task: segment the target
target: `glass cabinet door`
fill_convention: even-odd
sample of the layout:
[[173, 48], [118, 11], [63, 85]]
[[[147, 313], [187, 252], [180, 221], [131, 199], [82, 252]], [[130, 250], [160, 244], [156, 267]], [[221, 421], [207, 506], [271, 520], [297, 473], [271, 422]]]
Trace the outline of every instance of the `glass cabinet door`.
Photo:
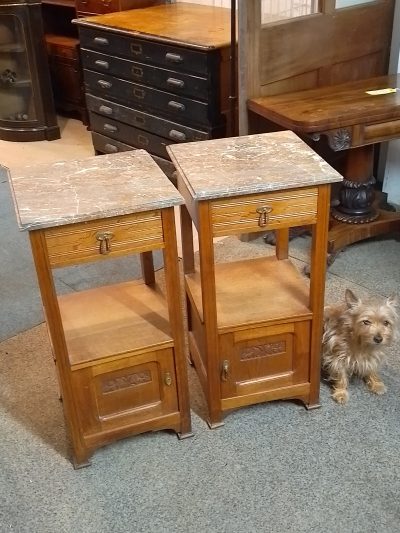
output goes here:
[[37, 119], [33, 96], [33, 89], [32, 78], [29, 66], [27, 47], [27, 42], [22, 21], [17, 15], [11, 14], [3, 14], [0, 19], [0, 120], [5, 121], [20, 122], [32, 121]]

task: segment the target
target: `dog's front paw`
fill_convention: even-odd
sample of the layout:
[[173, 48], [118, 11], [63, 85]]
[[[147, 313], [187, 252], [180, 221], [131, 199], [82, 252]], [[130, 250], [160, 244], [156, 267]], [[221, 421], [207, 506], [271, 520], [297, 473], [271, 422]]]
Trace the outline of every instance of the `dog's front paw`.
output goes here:
[[367, 386], [370, 391], [375, 394], [379, 395], [383, 395], [388, 390], [382, 381], [370, 380], [368, 381], [367, 382]]
[[338, 390], [334, 390], [332, 394], [332, 398], [338, 403], [342, 405], [344, 405], [347, 403], [349, 396], [347, 390], [343, 389], [336, 389]]

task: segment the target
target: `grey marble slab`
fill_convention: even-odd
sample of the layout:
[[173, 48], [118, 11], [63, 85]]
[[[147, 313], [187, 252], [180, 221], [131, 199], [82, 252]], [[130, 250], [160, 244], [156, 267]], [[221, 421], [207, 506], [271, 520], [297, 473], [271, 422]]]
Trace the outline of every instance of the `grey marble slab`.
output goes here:
[[341, 181], [343, 177], [318, 155], [292, 131], [277, 132], [181, 144], [169, 145], [167, 149], [178, 171], [178, 189], [180, 180], [184, 181], [194, 199], [200, 200], [271, 191], [315, 185]]
[[79, 160], [55, 162], [51, 164], [29, 165], [8, 174], [13, 196], [14, 204], [20, 229], [29, 230], [56, 226], [156, 209], [160, 209], [182, 204], [183, 200], [179, 193], [148, 153], [143, 150], [137, 150], [128, 152], [95, 156]]

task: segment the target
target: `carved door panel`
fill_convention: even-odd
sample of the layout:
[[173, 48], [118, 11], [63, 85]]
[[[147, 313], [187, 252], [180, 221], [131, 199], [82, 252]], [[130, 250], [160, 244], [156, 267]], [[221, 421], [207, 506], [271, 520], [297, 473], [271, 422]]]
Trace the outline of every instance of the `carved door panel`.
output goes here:
[[73, 372], [73, 381], [76, 394], [76, 400], [80, 405], [79, 413], [83, 413], [81, 422], [84, 432], [88, 434], [109, 431], [121, 426], [124, 420], [125, 425], [137, 424], [178, 412], [177, 391], [172, 348], [133, 356], [127, 354], [126, 358], [81, 369]]
[[307, 383], [309, 379], [309, 363], [310, 321], [305, 321], [274, 326], [270, 326], [226, 334], [221, 337], [220, 344], [221, 390], [222, 398], [230, 398], [248, 395], [301, 383]]

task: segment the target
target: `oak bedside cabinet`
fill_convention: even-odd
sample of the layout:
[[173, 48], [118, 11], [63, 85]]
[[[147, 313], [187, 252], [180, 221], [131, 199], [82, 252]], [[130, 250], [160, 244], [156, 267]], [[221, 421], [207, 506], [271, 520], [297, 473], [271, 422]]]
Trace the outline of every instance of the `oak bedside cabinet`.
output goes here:
[[[185, 206], [181, 208], [183, 254], [189, 325], [189, 342], [191, 359], [195, 366], [208, 403], [210, 428], [221, 425], [223, 412], [231, 409], [264, 401], [280, 399], [301, 399], [309, 409], [319, 405], [320, 357], [330, 190], [330, 183], [340, 181], [342, 177], [291, 131], [274, 133], [246, 136], [168, 146], [168, 151], [177, 169], [179, 190], [185, 199]], [[277, 230], [277, 244], [274, 256], [216, 264], [214, 260], [213, 237], [262, 231]], [[288, 257], [288, 228], [307, 224], [313, 227], [310, 286]], [[199, 269], [194, 263], [192, 221], [199, 233]]]
[[[182, 437], [190, 436], [191, 430], [183, 322], [173, 207], [183, 202], [179, 193], [146, 152], [138, 150], [46, 165], [31, 166], [13, 173], [10, 180], [20, 229], [28, 230], [59, 382], [66, 423], [72, 443], [74, 467], [85, 466], [95, 449], [117, 439], [147, 431], [173, 429]], [[135, 280], [63, 295], [57, 294], [54, 284], [52, 269], [126, 255], [140, 253], [143, 280]], [[165, 277], [165, 286], [155, 281], [152, 250], [163, 250]]]

